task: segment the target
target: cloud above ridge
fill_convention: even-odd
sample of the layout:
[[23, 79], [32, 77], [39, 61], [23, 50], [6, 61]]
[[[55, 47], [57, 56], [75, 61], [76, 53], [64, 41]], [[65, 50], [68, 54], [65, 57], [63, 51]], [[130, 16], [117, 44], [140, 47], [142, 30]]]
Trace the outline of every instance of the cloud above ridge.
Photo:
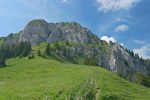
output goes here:
[[128, 25], [122, 24], [118, 26], [115, 28], [115, 29], [116, 32], [123, 31], [129, 30], [127, 29], [129, 28]]
[[140, 1], [142, 0], [96, 0], [96, 1], [98, 5], [98, 10], [101, 11], [105, 12], [110, 11], [126, 10], [128, 10], [132, 8]]

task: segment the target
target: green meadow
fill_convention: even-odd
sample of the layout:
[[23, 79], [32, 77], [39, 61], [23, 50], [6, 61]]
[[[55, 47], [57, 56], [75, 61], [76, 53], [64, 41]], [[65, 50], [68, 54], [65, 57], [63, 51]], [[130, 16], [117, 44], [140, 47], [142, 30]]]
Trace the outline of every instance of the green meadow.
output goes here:
[[150, 97], [150, 89], [127, 81], [121, 78], [115, 74], [108, 71], [103, 68], [95, 66], [88, 66], [84, 65], [68, 64], [62, 63], [55, 60], [49, 59], [44, 59], [39, 57], [35, 57], [34, 59], [21, 58], [21, 59], [17, 58], [9, 59], [7, 61], [7, 67], [1, 68], [0, 71], [0, 100], [45, 100], [46, 96], [50, 99], [48, 100], [54, 100], [59, 98], [60, 100], [64, 100], [67, 98], [73, 99], [82, 98], [84, 99], [86, 94], [87, 97], [86, 100], [95, 100], [96, 98], [99, 100], [148, 100]]

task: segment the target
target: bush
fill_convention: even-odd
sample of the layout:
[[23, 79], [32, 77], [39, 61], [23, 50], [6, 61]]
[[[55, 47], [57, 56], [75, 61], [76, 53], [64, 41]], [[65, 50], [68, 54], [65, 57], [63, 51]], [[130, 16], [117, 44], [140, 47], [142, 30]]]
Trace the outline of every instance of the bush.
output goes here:
[[69, 45], [69, 41], [66, 41], [66, 45]]
[[41, 53], [40, 48], [37, 52], [37, 56], [41, 56]]
[[59, 50], [60, 48], [60, 46], [58, 42], [57, 42], [54, 44], [55, 48]]
[[43, 58], [46, 59], [46, 55], [42, 55]]
[[5, 67], [6, 65], [5, 60], [6, 62], [6, 59], [2, 57], [0, 59], [0, 67]]
[[150, 78], [147, 76], [140, 73], [138, 75], [139, 84], [143, 85], [147, 87], [150, 87]]
[[112, 94], [108, 95], [103, 96], [101, 100], [124, 100], [124, 99], [116, 95]]
[[91, 65], [96, 66], [97, 64], [97, 58], [96, 57], [92, 57], [90, 58], [86, 57], [84, 63], [86, 65]]
[[45, 54], [49, 56], [50, 56], [51, 53], [50, 50], [51, 52], [50, 48], [50, 44], [49, 42], [45, 50]]
[[29, 54], [28, 57], [28, 59], [34, 59], [34, 57], [35, 59], [34, 54]]

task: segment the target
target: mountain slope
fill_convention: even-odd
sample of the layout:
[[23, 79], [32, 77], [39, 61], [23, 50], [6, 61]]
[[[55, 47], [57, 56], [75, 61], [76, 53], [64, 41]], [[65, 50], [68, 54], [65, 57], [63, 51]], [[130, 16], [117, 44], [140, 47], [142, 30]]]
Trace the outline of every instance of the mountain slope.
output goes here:
[[[85, 44], [71, 43], [67, 44], [66, 42], [62, 41], [61, 42], [51, 43], [51, 57], [56, 58], [56, 60], [67, 63], [66, 62], [66, 61], [77, 64], [81, 64], [92, 65], [102, 66], [107, 69], [113, 72], [118, 74], [122, 77], [126, 79], [130, 80], [133, 82], [138, 82], [139, 80], [138, 74], [142, 73], [145, 75], [148, 75], [149, 73], [149, 65], [146, 65], [145, 62], [141, 62], [137, 57], [131, 56], [131, 55], [128, 51], [118, 44], [107, 44], [106, 42], [102, 42], [98, 44]], [[48, 43], [44, 42], [34, 47], [34, 48], [32, 49], [36, 51], [40, 49], [43, 55], [44, 55], [46, 47]], [[57, 48], [56, 46], [57, 43]]]
[[[82, 60], [82, 64], [95, 65], [102, 66], [107, 69], [115, 73], [118, 73], [120, 76], [125, 78], [134, 82], [138, 82], [139, 81], [139, 77], [138, 76], [142, 74], [142, 75], [150, 77], [150, 61], [141, 59], [136, 55], [123, 47], [117, 43], [108, 43], [104, 41], [102, 41], [88, 29], [75, 22], [69, 22], [53, 23], [49, 23], [44, 20], [39, 19], [41, 20], [34, 20], [28, 23], [26, 27], [21, 31], [17, 34], [11, 34], [6, 38], [5, 43], [8, 46], [13, 46], [13, 44], [15, 44], [19, 42], [24, 41], [30, 42], [33, 46], [33, 47], [39, 45], [40, 43], [47, 42], [52, 43], [50, 44], [63, 42], [64, 44], [58, 46], [60, 47], [54, 47], [52, 53], [62, 59], [64, 59], [72, 61], [72, 63], [79, 63], [81, 59]], [[70, 44], [71, 45], [66, 45], [66, 42]]]
[[[3, 100], [14, 100], [18, 99], [25, 100], [30, 100], [37, 99], [35, 100], [43, 99], [47, 96], [51, 99], [56, 99], [59, 97], [64, 100], [69, 94], [71, 98], [82, 96], [88, 91], [90, 91], [89, 86], [85, 85], [86, 84], [86, 80], [90, 78], [90, 79], [94, 81], [96, 85], [92, 87], [92, 92], [94, 96], [96, 95], [94, 91], [96, 91], [96, 88], [99, 88], [100, 92], [99, 97], [99, 99], [104, 100], [111, 100], [109, 99], [119, 100], [123, 99], [128, 100], [148, 100], [150, 97], [150, 89], [139, 85], [134, 84], [122, 79], [116, 75], [102, 68], [94, 66], [77, 65], [73, 64], [66, 64], [53, 60], [48, 60], [36, 57], [35, 59], [29, 60], [25, 58], [20, 59], [16, 58], [10, 59], [7, 62], [8, 67], [2, 68], [0, 71], [0, 87], [1, 85], [0, 94], [0, 99]], [[94, 99], [89, 99], [92, 100]]]

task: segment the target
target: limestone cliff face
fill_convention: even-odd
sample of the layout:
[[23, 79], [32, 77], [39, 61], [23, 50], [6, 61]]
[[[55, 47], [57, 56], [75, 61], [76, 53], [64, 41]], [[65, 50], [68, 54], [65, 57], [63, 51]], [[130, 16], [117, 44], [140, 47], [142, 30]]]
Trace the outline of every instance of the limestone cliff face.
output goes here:
[[93, 35], [91, 31], [86, 28], [82, 27], [82, 26], [75, 22], [69, 22], [63, 23], [65, 22], [59, 23], [48, 23], [44, 20], [34, 20], [27, 24], [27, 25], [24, 30], [23, 30], [20, 32], [19, 41], [28, 41], [33, 45], [35, 45], [42, 42], [46, 41], [50, 42], [63, 41], [77, 42], [82, 43], [94, 43], [98, 42], [97, 39], [94, 39], [90, 37], [95, 37], [97, 36]]
[[138, 80], [136, 75], [137, 73], [141, 73], [145, 75], [150, 75], [150, 61], [145, 62], [140, 60], [140, 59], [130, 54], [131, 53], [117, 43], [107, 43], [103, 41], [102, 41], [88, 29], [75, 22], [73, 22], [49, 23], [44, 20], [40, 19], [41, 20], [34, 20], [28, 23], [26, 27], [21, 31], [17, 34], [12, 34], [7, 37], [5, 41], [5, 44], [10, 45], [17, 43], [21, 41], [25, 41], [30, 42], [33, 46], [46, 41], [52, 43], [52, 42], [63, 41], [74, 42], [78, 44], [79, 45], [66, 47], [64, 48], [68, 51], [67, 52], [64, 56], [64, 51], [62, 50], [59, 55], [60, 56], [65, 59], [72, 59], [76, 58], [77, 59], [82, 57], [84, 59], [89, 61], [85, 62], [94, 65], [102, 66], [107, 69], [113, 72], [117, 73], [121, 76], [125, 78], [135, 82]]
[[150, 65], [147, 65], [138, 58], [134, 56], [131, 55], [128, 51], [118, 44], [114, 44], [110, 47], [112, 48], [111, 51], [112, 52], [111, 55], [109, 64], [110, 64], [109, 66], [111, 71], [118, 73], [123, 77], [125, 78], [129, 78], [130, 80], [135, 82], [136, 80], [137, 82], [137, 78], [136, 74], [138, 73], [141, 73], [145, 75], [149, 75], [150, 71], [148, 71], [148, 69], [150, 66]]

